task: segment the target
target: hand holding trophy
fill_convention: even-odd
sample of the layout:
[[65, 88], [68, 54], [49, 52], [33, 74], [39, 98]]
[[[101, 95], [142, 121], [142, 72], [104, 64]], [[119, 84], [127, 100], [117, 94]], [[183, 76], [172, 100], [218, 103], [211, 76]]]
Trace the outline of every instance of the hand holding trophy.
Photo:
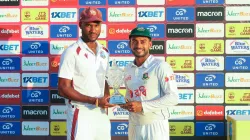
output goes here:
[[113, 95], [110, 98], [109, 103], [111, 104], [115, 104], [119, 105], [120, 104], [124, 104], [126, 103], [125, 98], [119, 91], [120, 86], [123, 84], [125, 75], [124, 76], [124, 71], [120, 68], [117, 66], [115, 59], [114, 61], [113, 59], [111, 67], [109, 69], [107, 74], [106, 79], [110, 87], [113, 87], [114, 91]]

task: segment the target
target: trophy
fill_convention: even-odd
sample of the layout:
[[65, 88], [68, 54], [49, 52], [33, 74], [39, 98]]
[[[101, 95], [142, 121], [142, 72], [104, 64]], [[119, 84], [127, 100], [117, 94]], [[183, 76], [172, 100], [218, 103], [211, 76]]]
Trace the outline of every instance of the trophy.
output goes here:
[[113, 87], [114, 91], [113, 95], [110, 98], [109, 103], [111, 104], [115, 104], [119, 105], [120, 104], [124, 104], [126, 103], [125, 98], [119, 91], [120, 86], [123, 84], [124, 78], [125, 77], [124, 72], [121, 68], [118, 67], [115, 60], [114, 61], [113, 59], [112, 64], [107, 73], [106, 79], [109, 85], [109, 86]]

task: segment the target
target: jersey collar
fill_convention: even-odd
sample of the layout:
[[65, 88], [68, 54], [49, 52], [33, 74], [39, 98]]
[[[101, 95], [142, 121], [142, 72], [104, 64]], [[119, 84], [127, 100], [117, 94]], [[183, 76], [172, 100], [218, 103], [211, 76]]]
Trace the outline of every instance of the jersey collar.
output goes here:
[[[140, 67], [140, 68], [145, 67], [143, 68], [148, 68], [150, 64], [154, 59], [154, 56], [153, 55], [149, 55], [149, 56], [146, 60]], [[135, 64], [135, 59], [132, 64], [132, 67], [137, 67]]]
[[[87, 45], [81, 38], [80, 36], [77, 42], [79, 46], [83, 49], [85, 49], [91, 52], [92, 54], [93, 52], [92, 51]], [[102, 46], [99, 42], [95, 41], [97, 44], [97, 50], [96, 48], [97, 54], [99, 53], [101, 48], [102, 48]]]

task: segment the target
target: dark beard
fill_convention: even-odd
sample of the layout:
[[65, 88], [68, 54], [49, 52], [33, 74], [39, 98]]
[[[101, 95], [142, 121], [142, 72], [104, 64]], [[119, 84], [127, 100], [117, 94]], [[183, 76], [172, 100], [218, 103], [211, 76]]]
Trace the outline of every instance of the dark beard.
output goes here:
[[133, 51], [132, 50], [133, 55], [138, 58], [140, 57], [144, 57], [148, 54], [150, 53], [148, 52], [146, 52], [142, 55], [138, 55]]

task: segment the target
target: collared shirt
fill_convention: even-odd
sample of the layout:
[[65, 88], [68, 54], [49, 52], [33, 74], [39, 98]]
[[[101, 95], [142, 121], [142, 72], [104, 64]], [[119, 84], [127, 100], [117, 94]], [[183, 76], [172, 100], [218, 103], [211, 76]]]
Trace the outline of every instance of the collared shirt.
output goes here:
[[131, 101], [138, 101], [142, 102], [143, 112], [139, 113], [130, 113], [129, 120], [130, 123], [138, 125], [149, 124], [157, 120], [164, 120], [169, 118], [168, 106], [172, 106], [178, 104], [178, 91], [177, 84], [175, 80], [175, 76], [173, 71], [171, 67], [168, 63], [154, 57], [154, 56], [150, 55], [143, 64], [138, 68], [134, 63], [130, 63], [125, 69], [125, 85], [127, 90], [126, 94], [126, 98]]
[[[86, 43], [83, 42], [81, 38], [79, 38], [77, 42], [71, 45], [65, 50], [61, 56], [60, 60], [60, 64], [58, 77], [69, 79], [73, 81], [73, 86], [75, 90], [84, 95], [86, 95], [92, 97], [103, 97], [104, 95], [105, 82], [105, 78], [109, 65], [109, 54], [107, 49], [97, 42], [96, 54], [90, 49], [89, 48]], [[82, 105], [88, 106], [91, 104], [77, 102], [75, 101], [71, 101], [71, 104]]]

